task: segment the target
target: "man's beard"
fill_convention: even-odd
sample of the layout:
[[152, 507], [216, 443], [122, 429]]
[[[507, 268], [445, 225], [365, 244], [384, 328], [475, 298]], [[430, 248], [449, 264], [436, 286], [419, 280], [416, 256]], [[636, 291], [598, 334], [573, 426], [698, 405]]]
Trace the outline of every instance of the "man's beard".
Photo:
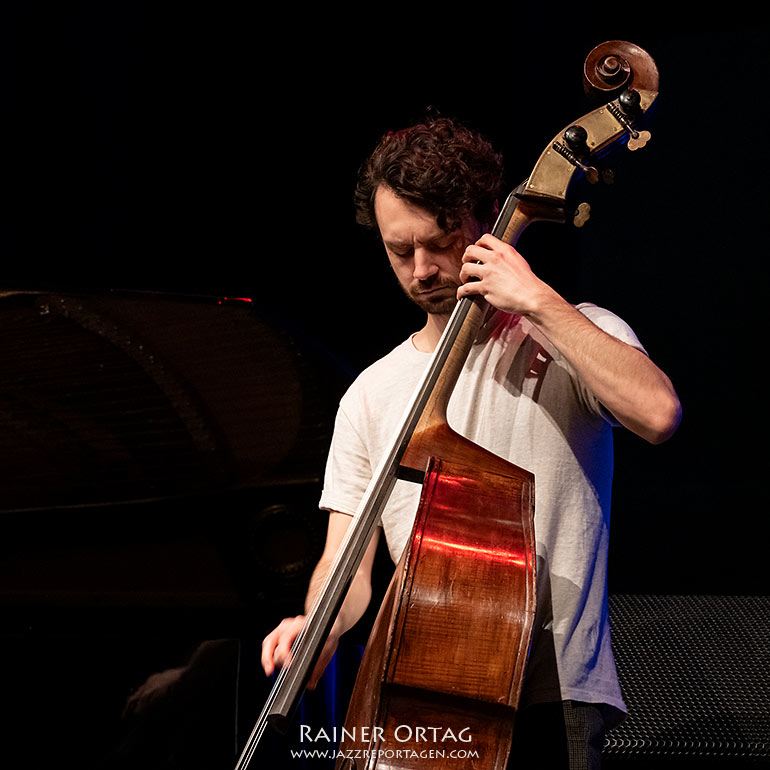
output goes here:
[[450, 315], [457, 303], [456, 292], [460, 285], [458, 281], [446, 278], [418, 283], [405, 290], [408, 297], [427, 313], [437, 315]]

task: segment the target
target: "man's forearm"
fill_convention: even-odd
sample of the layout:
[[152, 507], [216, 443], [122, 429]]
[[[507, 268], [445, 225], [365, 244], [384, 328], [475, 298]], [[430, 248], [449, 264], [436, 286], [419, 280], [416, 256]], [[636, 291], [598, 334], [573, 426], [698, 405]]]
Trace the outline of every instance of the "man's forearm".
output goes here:
[[[360, 620], [367, 608], [371, 598], [371, 582], [368, 575], [359, 570], [353, 580], [330, 633], [338, 638]], [[309, 588], [305, 602], [305, 610], [308, 614], [321, 592], [332, 564], [332, 560], [322, 559], [316, 567], [311, 578]]]
[[668, 377], [641, 352], [601, 330], [531, 271], [528, 264], [513, 246], [487, 234], [466, 249], [460, 276], [464, 283], [458, 290], [458, 298], [475, 294], [483, 296], [492, 306], [509, 313], [518, 313], [530, 320], [551, 342], [572, 365], [583, 382], [620, 423], [652, 443], [659, 443], [667, 439], [677, 429], [681, 416], [679, 400]]
[[581, 379], [607, 409], [626, 427], [652, 443], [659, 443], [665, 440], [676, 430], [681, 416], [679, 400], [669, 378], [643, 353], [606, 333], [573, 307], [557, 296], [529, 318], [571, 363]]

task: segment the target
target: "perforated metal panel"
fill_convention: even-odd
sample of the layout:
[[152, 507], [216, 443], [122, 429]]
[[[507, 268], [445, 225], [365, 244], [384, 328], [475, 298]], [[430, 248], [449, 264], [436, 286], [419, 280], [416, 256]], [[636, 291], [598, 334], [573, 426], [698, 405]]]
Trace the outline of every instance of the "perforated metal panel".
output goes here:
[[628, 719], [607, 736], [605, 757], [655, 757], [688, 760], [720, 758], [770, 764], [770, 597], [617, 595], [610, 598], [614, 650], [624, 696], [630, 712]]

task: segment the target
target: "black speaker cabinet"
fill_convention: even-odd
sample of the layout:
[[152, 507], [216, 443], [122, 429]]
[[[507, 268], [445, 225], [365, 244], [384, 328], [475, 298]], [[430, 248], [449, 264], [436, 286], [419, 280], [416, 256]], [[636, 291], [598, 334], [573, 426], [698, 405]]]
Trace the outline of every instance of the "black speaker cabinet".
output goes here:
[[629, 712], [627, 720], [608, 735], [604, 754], [607, 767], [663, 768], [728, 767], [770, 767], [770, 596], [689, 596], [613, 595], [610, 600], [613, 641], [619, 677]]

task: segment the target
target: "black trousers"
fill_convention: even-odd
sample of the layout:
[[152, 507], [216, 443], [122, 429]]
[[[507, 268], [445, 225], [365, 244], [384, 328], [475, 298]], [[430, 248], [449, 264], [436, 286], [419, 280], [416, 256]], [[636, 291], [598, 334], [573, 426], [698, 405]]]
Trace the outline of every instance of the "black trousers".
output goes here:
[[574, 701], [537, 704], [521, 710], [517, 716], [508, 770], [534, 770], [554, 768], [560, 770], [600, 770], [603, 744], [607, 730], [619, 721], [618, 712], [601, 704], [593, 704]]

